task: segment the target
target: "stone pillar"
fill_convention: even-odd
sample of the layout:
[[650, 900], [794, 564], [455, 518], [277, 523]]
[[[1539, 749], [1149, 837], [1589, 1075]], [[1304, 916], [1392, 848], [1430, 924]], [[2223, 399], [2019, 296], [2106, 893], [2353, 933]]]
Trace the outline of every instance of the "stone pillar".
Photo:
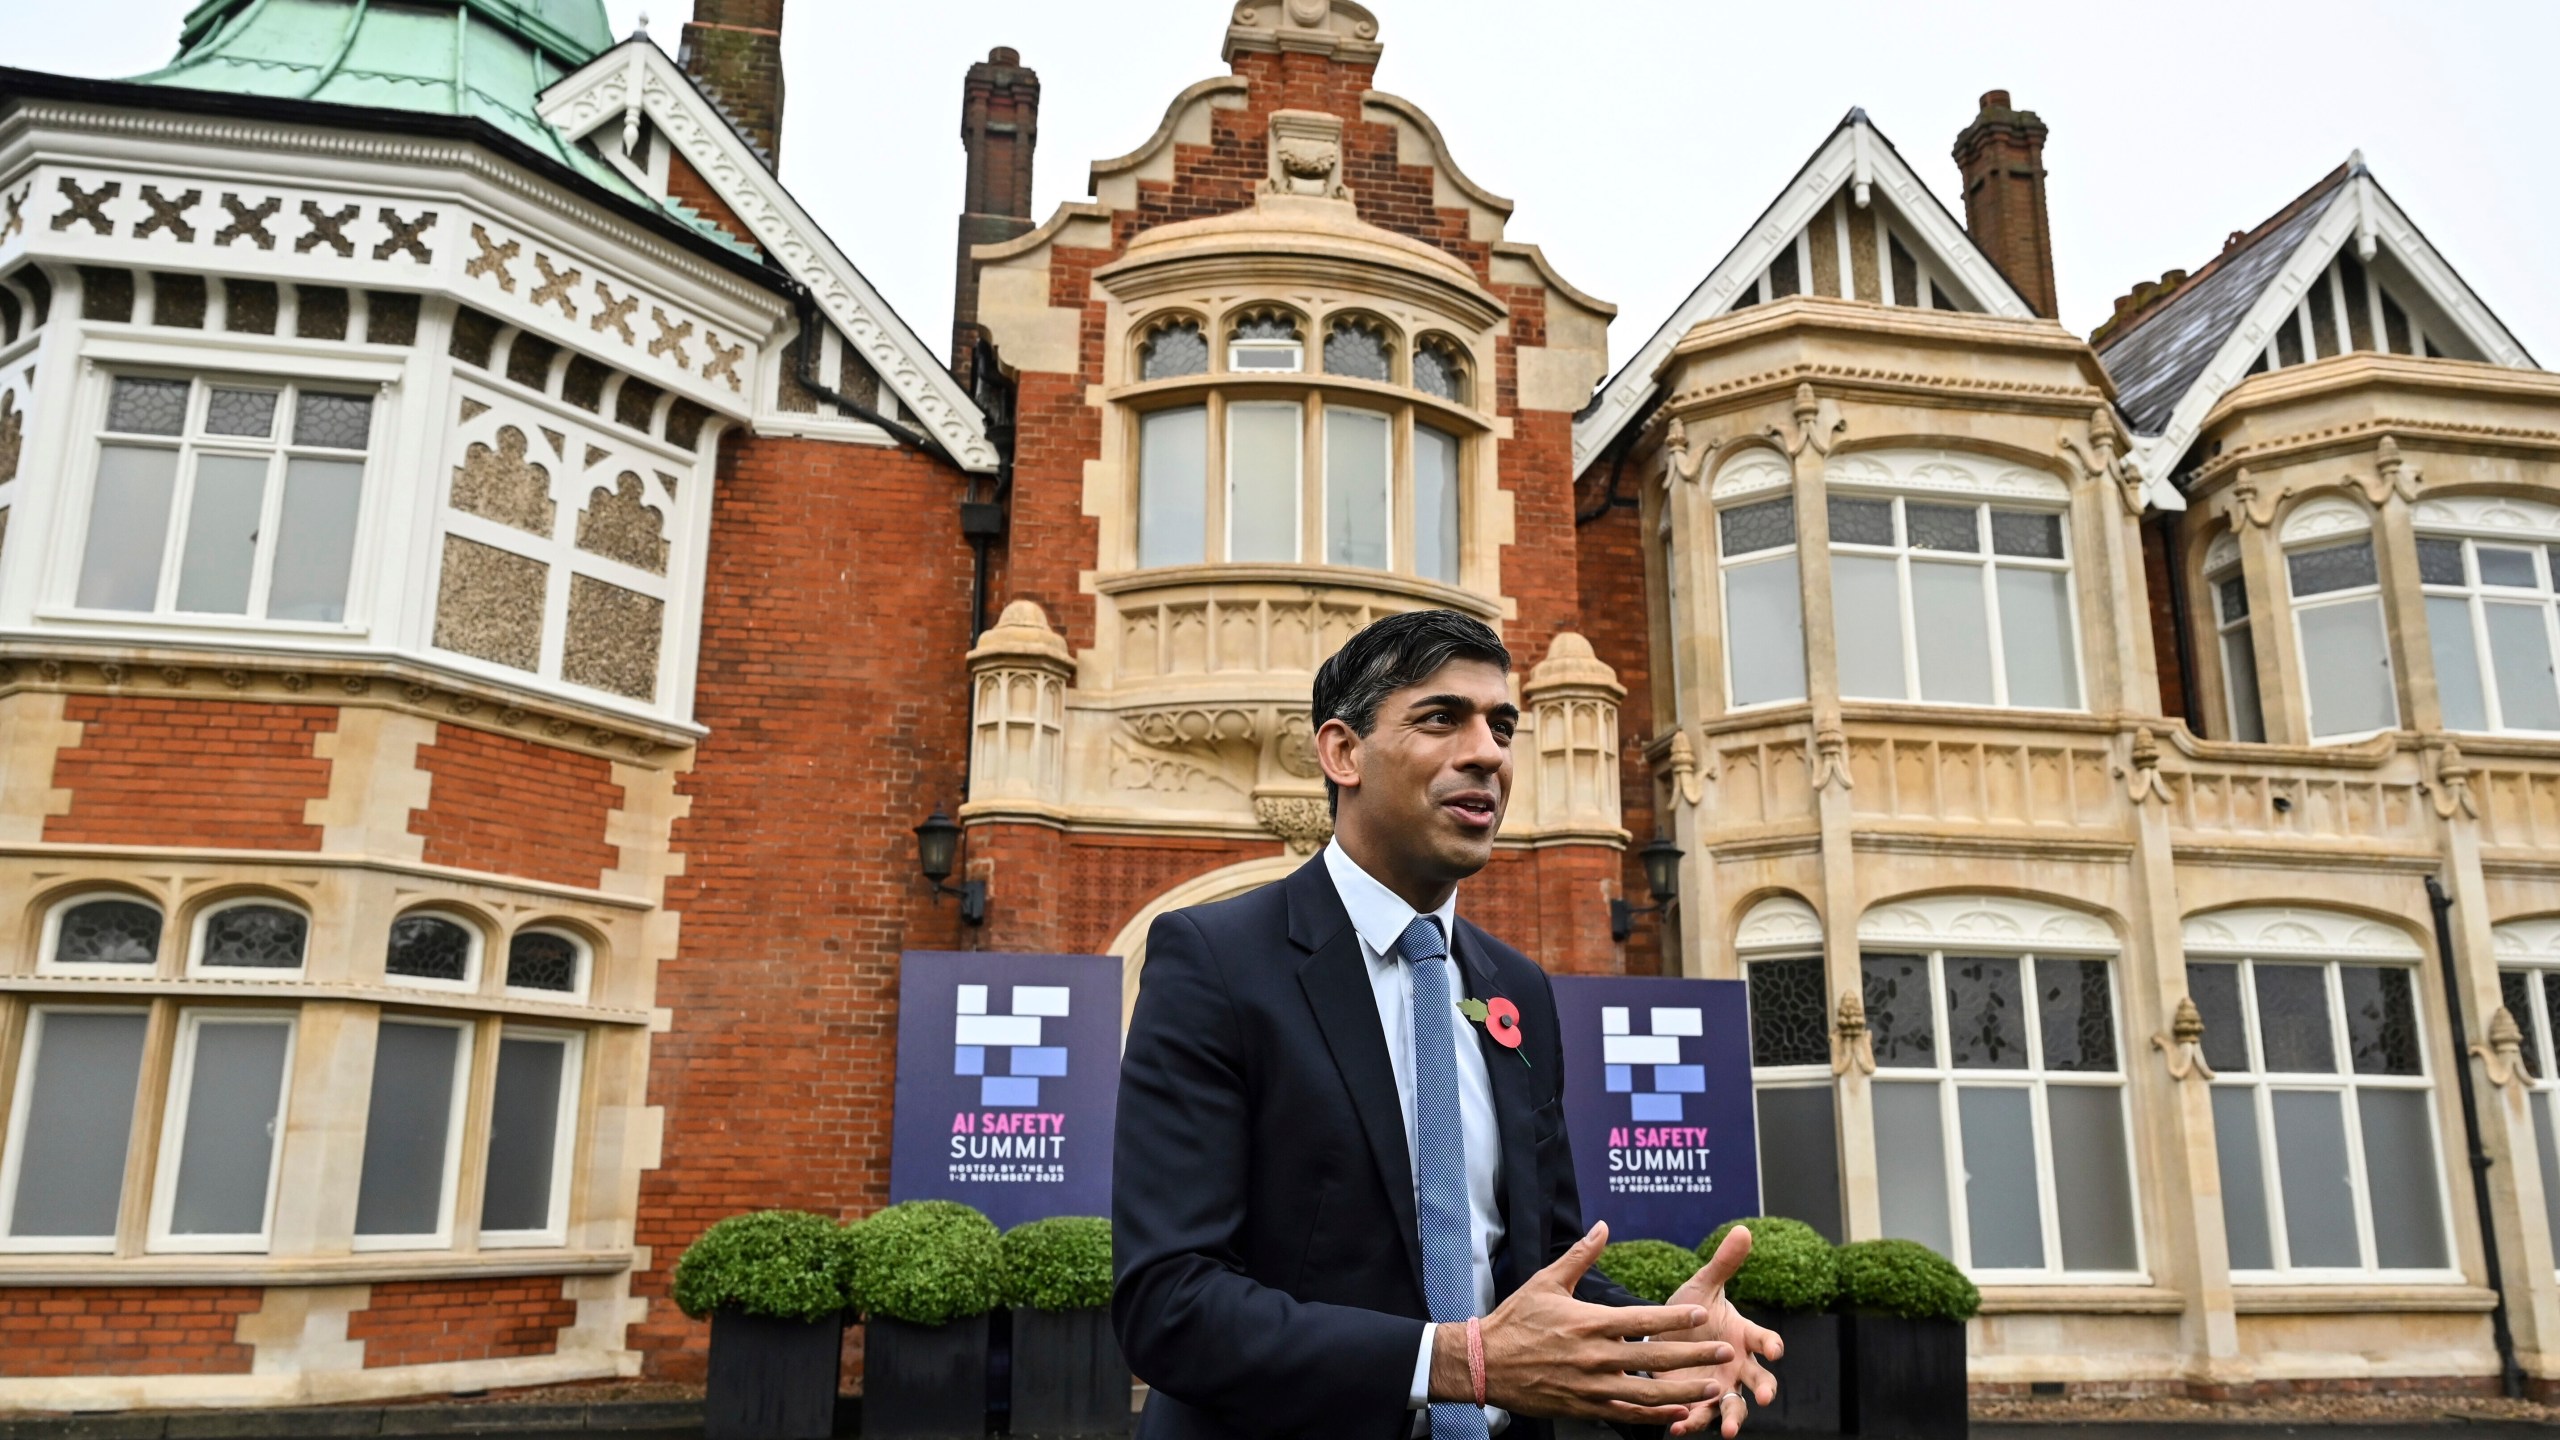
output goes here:
[[1063, 803], [1065, 696], [1074, 669], [1067, 645], [1036, 601], [1012, 601], [967, 657], [972, 677], [973, 703], [969, 802], [973, 816], [1024, 809], [1039, 813], [1054, 812]]
[[2401, 728], [2430, 732], [2442, 730], [2442, 708], [2428, 634], [2411, 505], [2418, 478], [2416, 472], [2401, 461], [2395, 441], [2383, 440], [2374, 478], [2367, 482], [2367, 497], [2376, 503], [2374, 535], [2389, 651], [2395, 669]]
[[1522, 691], [1529, 713], [1535, 781], [1531, 822], [1539, 834], [1621, 832], [1619, 783], [1619, 706], [1626, 693], [1611, 667], [1597, 658], [1587, 638], [1571, 630], [1554, 635], [1545, 658], [1532, 671]]

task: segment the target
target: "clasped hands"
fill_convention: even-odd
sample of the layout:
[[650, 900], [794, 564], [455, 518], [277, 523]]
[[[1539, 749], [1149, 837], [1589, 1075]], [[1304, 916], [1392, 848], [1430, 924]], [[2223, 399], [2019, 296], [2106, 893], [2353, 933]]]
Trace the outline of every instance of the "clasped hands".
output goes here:
[[[1745, 1416], [1744, 1394], [1763, 1406], [1774, 1402], [1777, 1385], [1761, 1362], [1779, 1360], [1784, 1347], [1777, 1333], [1748, 1322], [1724, 1296], [1724, 1287], [1750, 1252], [1751, 1233], [1737, 1225], [1710, 1259], [1661, 1306], [1618, 1307], [1581, 1302], [1572, 1292], [1607, 1243], [1606, 1224], [1597, 1224], [1558, 1259], [1521, 1286], [1480, 1323], [1488, 1403], [1521, 1414], [1669, 1426], [1672, 1436], [1696, 1435], [1720, 1418], [1723, 1437], [1735, 1438]], [[1470, 1401], [1473, 1397], [1465, 1324], [1440, 1324], [1435, 1331], [1429, 1393], [1433, 1401]]]

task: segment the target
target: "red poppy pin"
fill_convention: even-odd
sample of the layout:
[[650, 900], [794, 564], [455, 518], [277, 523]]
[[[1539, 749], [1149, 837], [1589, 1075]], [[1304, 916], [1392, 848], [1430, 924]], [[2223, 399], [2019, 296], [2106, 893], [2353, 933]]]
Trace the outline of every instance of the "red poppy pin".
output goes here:
[[[1519, 1054], [1524, 1035], [1517, 1006], [1505, 997], [1495, 996], [1488, 1000], [1469, 998], [1458, 1001], [1458, 1008], [1467, 1019], [1483, 1027], [1488, 1036], [1498, 1044]], [[1530, 1064], [1527, 1055], [1520, 1054], [1525, 1066]]]

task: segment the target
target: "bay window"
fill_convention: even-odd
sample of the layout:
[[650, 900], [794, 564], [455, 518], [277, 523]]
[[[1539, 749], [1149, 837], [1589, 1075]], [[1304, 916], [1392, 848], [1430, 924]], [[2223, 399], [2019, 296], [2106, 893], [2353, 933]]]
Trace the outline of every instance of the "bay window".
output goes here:
[[2452, 730], [2560, 732], [2560, 675], [2555, 675], [2555, 558], [2544, 544], [2502, 544], [2487, 539], [2421, 535], [2417, 542], [2420, 575], [2445, 727]]
[[154, 1250], [263, 1251], [268, 1243], [296, 1023], [292, 1014], [199, 1008], [182, 1014], [171, 1091], [164, 1125], [151, 1233]]
[[305, 384], [240, 383], [119, 375], [111, 379], [75, 599], [80, 609], [337, 624], [345, 618], [374, 398]]
[[2215, 608], [2218, 650], [2223, 675], [2230, 739], [2262, 743], [2266, 737], [2257, 670], [2257, 657], [2244, 578], [2235, 559], [2230, 567], [2207, 576]]
[[1745, 967], [1751, 1018], [1753, 1083], [1762, 1213], [1803, 1220], [1837, 1244], [1844, 1236], [1823, 957], [1814, 954], [1748, 960]]
[[460, 1022], [384, 1017], [378, 1028], [358, 1190], [354, 1243], [359, 1248], [435, 1248], [450, 1244], [455, 1167], [460, 1149], [463, 1108], [459, 1102], [467, 1086], [471, 1030]]
[[1390, 385], [1463, 406], [1468, 376], [1457, 344], [1434, 334], [1406, 347], [1379, 319], [1352, 312], [1328, 320], [1312, 367], [1303, 323], [1291, 312], [1260, 306], [1231, 321], [1214, 371], [1204, 321], [1175, 315], [1154, 322], [1137, 345], [1136, 370], [1140, 382], [1210, 378], [1225, 382], [1191, 401], [1190, 386], [1136, 415], [1135, 557], [1138, 568], [1213, 563], [1314, 563], [1409, 573], [1450, 585], [1459, 582], [1465, 442], [1433, 409], [1379, 390]]
[[2057, 709], [2079, 709], [2081, 693], [2065, 519], [2059, 511], [2012, 508], [1968, 501], [1835, 493], [1829, 496], [1834, 612], [1841, 695], [1847, 698]]
[[575, 1033], [507, 1026], [501, 1033], [493, 1090], [480, 1224], [484, 1246], [564, 1244], [569, 1191], [567, 1173], [576, 1119], [581, 1041]]
[[45, 1005], [32, 1008], [21, 1052], [0, 1162], [0, 1247], [31, 1250], [109, 1250], [113, 1248], [147, 1033], [147, 1012], [140, 1008]]
[[[2530, 1114], [2542, 1183], [2546, 1223], [2555, 1242], [2560, 1242], [2560, 1123], [2555, 1123], [2555, 1111], [2560, 1109], [2560, 1066], [2555, 1066], [2555, 1036], [2560, 1036], [2560, 971], [2540, 966], [2500, 969], [2501, 999], [2521, 1033], [2520, 1059], [2527, 1078]], [[2554, 928], [2552, 921], [2533, 924], [2547, 938]], [[2501, 949], [2510, 927], [2500, 926]]]
[[2137, 1275], [2144, 1267], [2135, 1216], [2125, 1078], [2111, 960], [2090, 956], [1934, 950], [1911, 953], [1872, 952], [1862, 955], [1863, 994], [1877, 1066], [1871, 1091], [1883, 1232], [1938, 1248], [1979, 1278], [2024, 1280]]
[[2392, 728], [2399, 722], [2373, 540], [2369, 532], [2344, 541], [2293, 547], [2285, 555], [2310, 731], [2314, 739], [2354, 737]]
[[1737, 707], [1802, 700], [1807, 692], [1800, 588], [1793, 498], [1784, 495], [1726, 506], [1718, 515], [1730, 703]]

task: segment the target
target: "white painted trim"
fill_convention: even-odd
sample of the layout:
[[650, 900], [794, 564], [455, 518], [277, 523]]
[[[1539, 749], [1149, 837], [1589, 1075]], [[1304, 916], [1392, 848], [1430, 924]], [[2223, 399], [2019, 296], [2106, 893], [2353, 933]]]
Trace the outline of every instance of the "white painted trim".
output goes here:
[[[448, 1095], [446, 1135], [442, 1170], [437, 1182], [439, 1189], [436, 1228], [424, 1234], [351, 1234], [352, 1251], [405, 1251], [450, 1249], [454, 1242], [454, 1220], [465, 1124], [469, 1109], [473, 1046], [478, 1023], [401, 1013], [380, 1015], [377, 1028], [374, 1078], [379, 1078], [379, 1029], [397, 1025], [454, 1031], [458, 1034]], [[357, 1187], [360, 1198], [362, 1188], [361, 1159]], [[370, 1123], [370, 1102], [368, 1098], [368, 1128]]]
[[[307, 971], [314, 919], [309, 908], [284, 896], [259, 892], [235, 896], [199, 910], [191, 922], [183, 973], [189, 977], [300, 979]], [[211, 919], [221, 913], [248, 907], [276, 908], [299, 915], [304, 921], [301, 963], [293, 967], [260, 967], [210, 966], [204, 963], [205, 936]]]
[[1580, 475], [1618, 435], [1653, 388], [1655, 374], [1681, 338], [1698, 323], [1726, 312], [1744, 287], [1754, 284], [1781, 246], [1789, 244], [1844, 186], [1863, 192], [1880, 185], [1895, 214], [1905, 222], [1914, 241], [1935, 254], [1914, 256], [1925, 263], [1934, 260], [1992, 315], [2033, 320], [2034, 313], [1861, 112], [1853, 112], [1830, 135], [1754, 225], [1648, 339], [1622, 365], [1590, 414], [1574, 424], [1574, 474]]
[[[298, 1034], [299, 1010], [265, 1011], [194, 1008], [182, 1013], [163, 1117], [147, 1248], [156, 1253], [264, 1253], [269, 1247], [280, 1174], [280, 1154], [289, 1125]], [[189, 1113], [198, 1034], [208, 1024], [282, 1024], [287, 1031], [278, 1080], [277, 1109], [271, 1124], [273, 1139], [268, 1160], [268, 1187], [260, 1228], [256, 1233], [172, 1235], [170, 1228]]]
[[412, 917], [437, 919], [461, 927], [467, 938], [464, 977], [456, 981], [401, 974], [389, 969], [390, 930], [384, 933], [384, 984], [394, 987], [448, 993], [476, 993], [480, 989], [486, 946], [486, 931], [476, 918], [466, 912], [434, 903], [409, 906], [393, 916], [392, 927]]
[[592, 981], [595, 957], [594, 945], [583, 935], [565, 926], [539, 923], [520, 927], [508, 936], [509, 955], [517, 938], [534, 934], [557, 936], [570, 942], [578, 953], [572, 990], [562, 991], [516, 986], [506, 983], [506, 972], [502, 970], [499, 979], [499, 990], [504, 995], [557, 1002], [586, 1000]]
[[1717, 468], [1710, 490], [1711, 499], [1720, 507], [1728, 502], [1788, 487], [1793, 483], [1792, 469], [1784, 455], [1770, 447], [1755, 445], [1740, 450]]
[[1733, 945], [1738, 954], [1753, 955], [1774, 951], [1819, 950], [1823, 935], [1820, 918], [1808, 902], [1792, 894], [1766, 896], [1745, 913], [1736, 929]]
[[[167, 956], [168, 914], [164, 906], [139, 892], [112, 888], [80, 889], [53, 902], [46, 909], [40, 938], [36, 975], [47, 976], [150, 979], [157, 976]], [[143, 906], [160, 916], [161, 932], [152, 962], [142, 965], [62, 962], [58, 957], [59, 933], [63, 917], [70, 911], [93, 902], [111, 900]], [[0, 1234], [5, 1234], [5, 1224], [0, 1224]]]
[[[581, 1031], [507, 1025], [500, 1030], [501, 1048], [509, 1039], [560, 1044], [563, 1048], [549, 1194], [550, 1212], [544, 1229], [521, 1231], [481, 1231], [478, 1242], [483, 1249], [555, 1247], [565, 1243], [575, 1174], [573, 1166], [582, 1093], [584, 1035]], [[495, 1128], [493, 1087], [491, 1131]]]
[[[29, 1007], [5, 1128], [5, 1150], [0, 1150], [0, 1253], [111, 1254], [117, 1246], [121, 1215], [109, 1216], [109, 1229], [104, 1235], [80, 1237], [11, 1237], [25, 1138], [46, 1015], [65, 1012], [117, 1014], [141, 1019], [146, 1027], [144, 1052], [138, 1056], [135, 1105], [138, 1111], [145, 1101], [140, 1082], [148, 1061], [148, 1010], [138, 1006], [72, 1004], [38, 1004]], [[124, 1136], [116, 1137], [126, 1158], [118, 1167], [122, 1177], [130, 1166], [131, 1115]]]
[[2425, 953], [2413, 935], [2386, 922], [2352, 913], [2305, 906], [2245, 906], [2204, 912], [2186, 917], [2182, 925], [2182, 946], [2190, 955], [2229, 958], [2285, 957], [2423, 961]]
[[993, 473], [999, 459], [985, 432], [985, 419], [957, 381], [700, 93], [678, 65], [643, 36], [609, 50], [544, 92], [538, 113], [565, 136], [577, 140], [637, 108], [656, 126], [659, 140], [677, 148], [750, 230], [754, 241], [811, 291], [817, 303], [908, 411], [970, 473]]
[[1880, 902], [1859, 918], [1858, 935], [1861, 944], [1933, 951], [1947, 945], [2060, 955], [2116, 955], [2122, 948], [2114, 929], [2098, 915], [2024, 897], [1958, 894], [1927, 896]]
[[2497, 922], [2493, 927], [2494, 953], [2500, 962], [2530, 962], [2542, 964], [2560, 964], [2560, 917], [2541, 917]]

